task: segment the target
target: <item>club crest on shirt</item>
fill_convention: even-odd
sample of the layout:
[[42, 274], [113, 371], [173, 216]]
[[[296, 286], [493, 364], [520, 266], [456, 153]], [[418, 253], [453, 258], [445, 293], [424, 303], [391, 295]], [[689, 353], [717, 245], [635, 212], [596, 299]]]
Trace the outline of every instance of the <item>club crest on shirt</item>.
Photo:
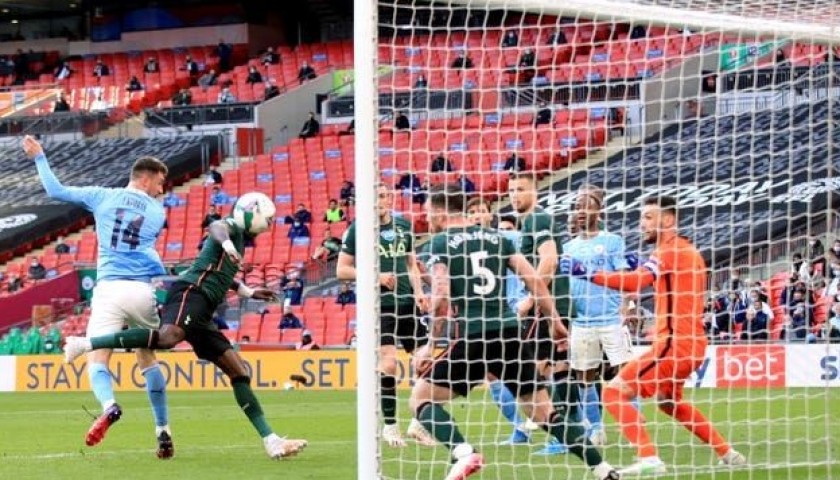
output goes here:
[[388, 229], [390, 230], [384, 230], [380, 232], [380, 236], [386, 241], [390, 242], [394, 241], [396, 235], [393, 229]]
[[594, 248], [594, 253], [597, 254], [604, 254], [605, 252], [605, 247], [602, 245], [595, 245]]

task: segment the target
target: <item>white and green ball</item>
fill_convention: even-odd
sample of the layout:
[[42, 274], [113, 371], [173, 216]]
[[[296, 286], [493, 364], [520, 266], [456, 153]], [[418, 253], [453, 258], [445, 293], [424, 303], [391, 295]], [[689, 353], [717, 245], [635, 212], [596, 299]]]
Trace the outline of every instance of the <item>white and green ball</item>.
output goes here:
[[232, 215], [234, 220], [238, 226], [253, 235], [257, 235], [269, 229], [276, 213], [276, 208], [274, 204], [268, 196], [259, 192], [250, 192], [241, 196], [234, 205]]

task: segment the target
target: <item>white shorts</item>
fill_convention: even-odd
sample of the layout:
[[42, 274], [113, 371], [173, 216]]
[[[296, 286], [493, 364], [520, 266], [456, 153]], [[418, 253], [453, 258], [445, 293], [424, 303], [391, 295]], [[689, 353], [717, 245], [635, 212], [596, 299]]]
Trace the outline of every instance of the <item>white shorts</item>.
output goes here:
[[91, 316], [88, 323], [86, 335], [90, 337], [116, 333], [122, 330], [123, 326], [153, 329], [160, 325], [154, 288], [149, 283], [145, 282], [126, 280], [99, 281], [94, 288], [91, 303]]
[[632, 346], [629, 331], [624, 325], [615, 325], [590, 327], [573, 325], [570, 334], [570, 362], [572, 370], [585, 371], [597, 368], [603, 363], [603, 355], [606, 354], [610, 366], [622, 365], [632, 359]]

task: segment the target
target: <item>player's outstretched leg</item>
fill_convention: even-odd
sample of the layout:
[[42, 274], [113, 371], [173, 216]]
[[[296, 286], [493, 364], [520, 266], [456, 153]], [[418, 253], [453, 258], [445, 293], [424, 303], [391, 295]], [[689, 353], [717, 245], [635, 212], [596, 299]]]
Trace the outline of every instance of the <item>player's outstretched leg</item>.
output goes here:
[[232, 348], [227, 348], [223, 353], [212, 361], [230, 378], [233, 391], [237, 403], [262, 439], [267, 453], [273, 460], [293, 456], [303, 450], [308, 444], [307, 440], [291, 439], [278, 436], [268, 424], [260, 404], [250, 385], [251, 379], [248, 375], [248, 371], [241, 357]]
[[511, 435], [503, 444], [508, 444], [512, 445], [529, 443], [530, 438], [525, 426], [526, 422], [519, 413], [518, 404], [514, 395], [500, 380], [494, 380], [489, 383], [489, 389], [492, 397], [504, 417], [510, 422], [513, 427], [513, 431]]
[[633, 404], [633, 400], [636, 395], [619, 380], [612, 382], [603, 389], [603, 401], [606, 408], [616, 421], [626, 439], [636, 446], [638, 462], [621, 470], [621, 474], [626, 476], [660, 474], [668, 472], [666, 466], [658, 456], [656, 450], [644, 425], [644, 416]]
[[741, 454], [733, 449], [730, 445], [703, 414], [691, 404], [683, 401], [674, 402], [669, 400], [660, 401], [658, 405], [661, 411], [677, 420], [688, 430], [698, 438], [713, 448], [719, 457], [721, 465], [738, 466], [746, 465], [746, 458]]

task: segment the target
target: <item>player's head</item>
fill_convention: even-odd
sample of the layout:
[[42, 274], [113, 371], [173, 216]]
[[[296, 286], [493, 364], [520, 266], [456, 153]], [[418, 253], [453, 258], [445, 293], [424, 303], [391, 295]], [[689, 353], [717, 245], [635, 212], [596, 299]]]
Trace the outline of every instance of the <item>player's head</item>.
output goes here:
[[675, 198], [670, 196], [663, 196], [659, 197], [651, 197], [646, 199], [642, 209], [640, 225], [644, 240], [648, 243], [655, 243], [663, 232], [675, 232], [677, 227], [677, 203]]
[[387, 220], [393, 209], [394, 197], [392, 190], [384, 184], [380, 184], [378, 187], [378, 213], [381, 221]]
[[493, 220], [493, 215], [491, 212], [491, 207], [488, 201], [480, 197], [474, 197], [467, 202], [467, 214], [473, 224], [485, 228], [490, 228]]
[[509, 195], [512, 207], [519, 213], [525, 213], [529, 212], [535, 207], [537, 199], [536, 180], [533, 173], [518, 173], [511, 175], [509, 182]]
[[597, 231], [603, 206], [604, 193], [602, 189], [589, 184], [584, 184], [579, 188], [575, 206], [575, 217], [578, 231], [584, 230], [592, 232]]
[[498, 230], [503, 231], [516, 231], [516, 217], [512, 215], [504, 215], [499, 218], [498, 225]]
[[163, 193], [167, 174], [168, 174], [168, 167], [160, 160], [154, 157], [149, 156], [145, 156], [139, 158], [133, 165], [131, 170], [130, 183], [132, 187], [143, 191], [152, 197], [157, 197]]
[[435, 185], [430, 187], [426, 207], [427, 216], [431, 232], [436, 233], [442, 231], [447, 228], [451, 219], [458, 217], [464, 218], [465, 210], [465, 194], [459, 185], [451, 184], [445, 185]]

